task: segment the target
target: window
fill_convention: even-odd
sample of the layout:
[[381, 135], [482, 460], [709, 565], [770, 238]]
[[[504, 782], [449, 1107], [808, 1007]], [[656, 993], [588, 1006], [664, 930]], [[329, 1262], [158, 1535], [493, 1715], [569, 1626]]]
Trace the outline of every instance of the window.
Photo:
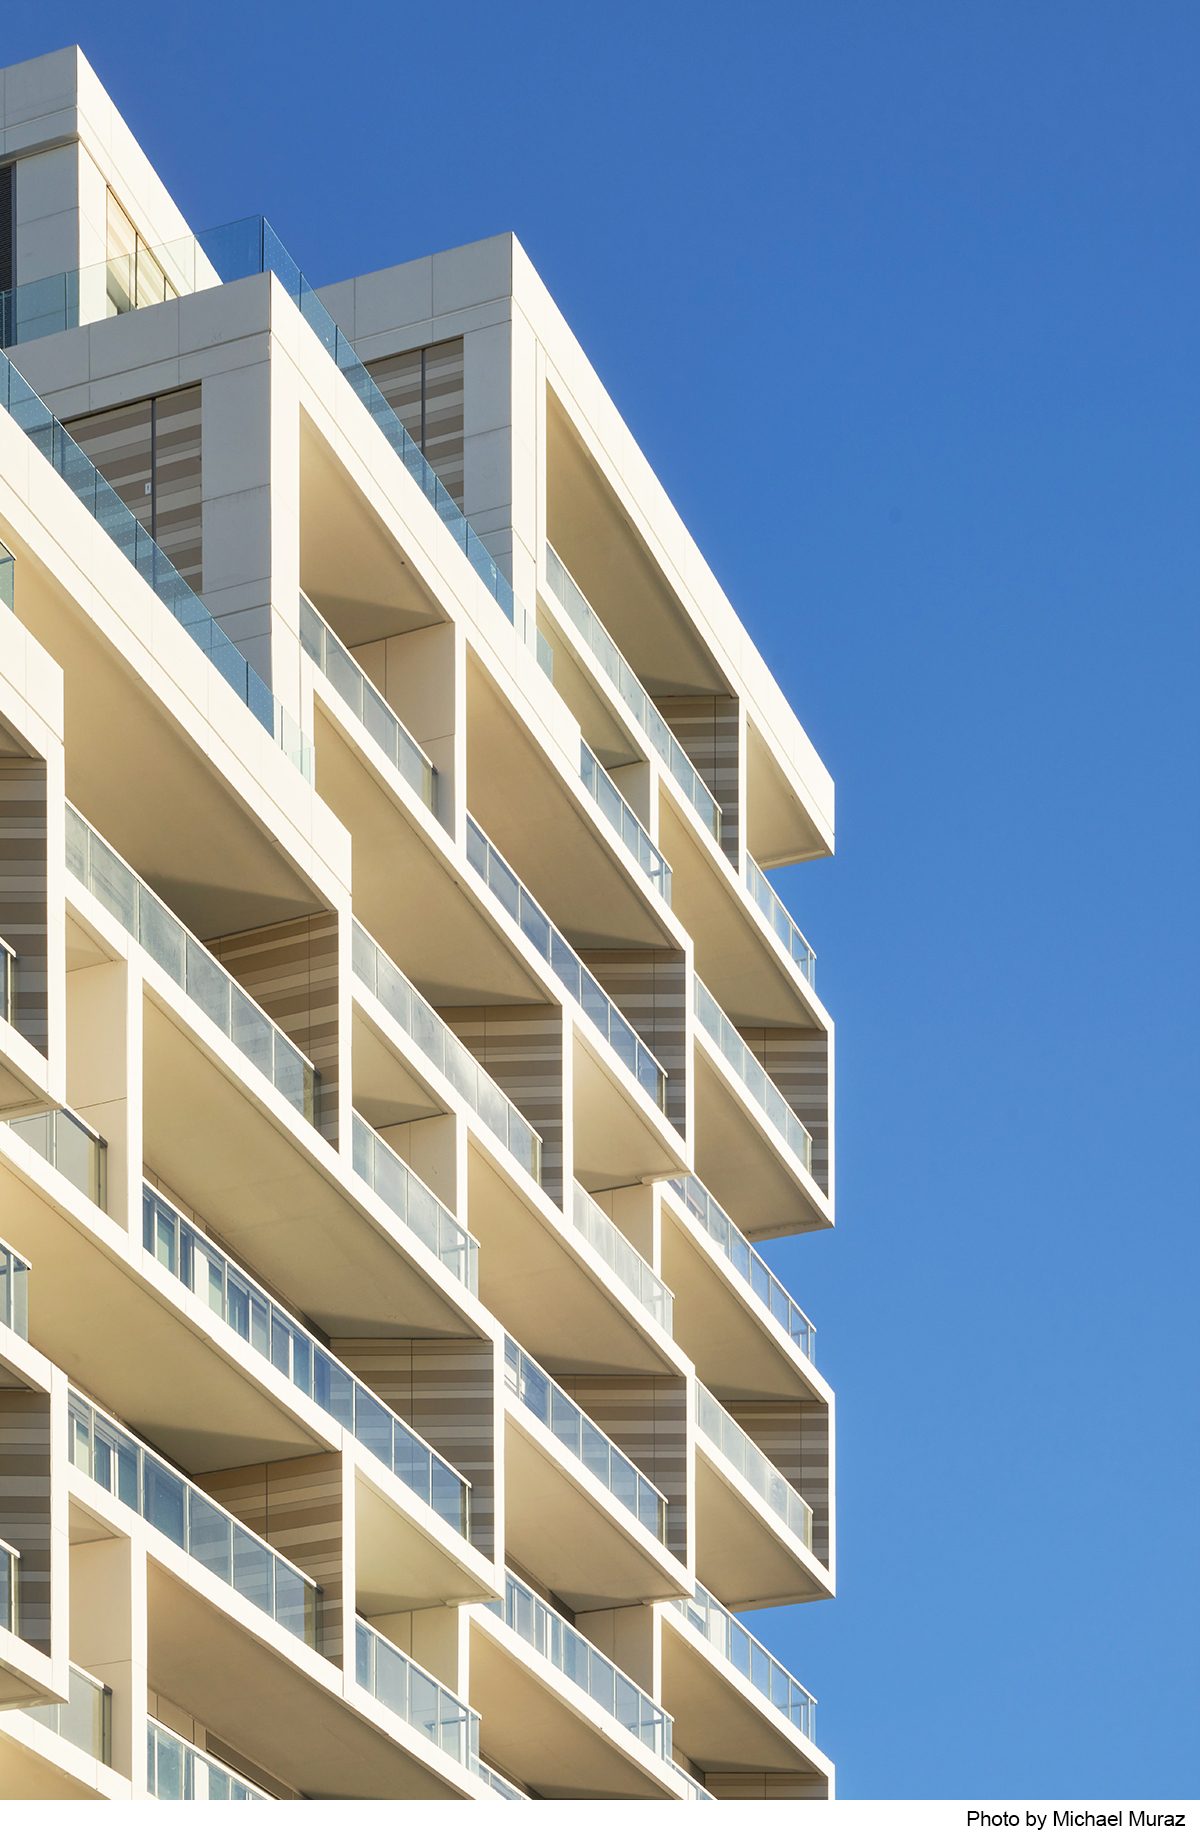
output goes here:
[[199, 385], [66, 421], [67, 430], [195, 591], [202, 590], [201, 392]]
[[380, 390], [461, 509], [464, 495], [464, 340], [458, 338], [372, 361], [366, 366]]
[[108, 316], [115, 316], [138, 307], [152, 305], [177, 296], [177, 291], [166, 278], [162, 265], [135, 228], [130, 218], [110, 189], [107, 195], [107, 290]]

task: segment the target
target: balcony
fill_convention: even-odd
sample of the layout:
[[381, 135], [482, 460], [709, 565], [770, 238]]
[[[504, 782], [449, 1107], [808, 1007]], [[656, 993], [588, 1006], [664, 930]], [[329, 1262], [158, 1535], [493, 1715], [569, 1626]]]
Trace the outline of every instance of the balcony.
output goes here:
[[676, 1797], [671, 1764], [671, 1721], [661, 1706], [515, 1574], [506, 1573], [504, 1598], [472, 1618], [471, 1659], [472, 1691], [482, 1710], [489, 1750], [507, 1770], [543, 1797], [571, 1797], [581, 1792], [606, 1797]]
[[694, 1596], [673, 1604], [663, 1619], [663, 1700], [671, 1708], [678, 1745], [707, 1775], [749, 1773], [807, 1777], [812, 1797], [822, 1797], [828, 1781], [824, 1761], [815, 1748], [815, 1699], [716, 1598], [698, 1584]]
[[746, 861], [746, 884], [753, 900], [785, 952], [811, 987], [815, 987], [815, 953], [757, 862], [747, 852]]
[[474, 820], [467, 816], [467, 853], [469, 862], [561, 984], [587, 1016], [651, 1101], [661, 1110], [666, 1104], [666, 1072], [625, 1018]]
[[109, 1687], [72, 1663], [69, 1670], [69, 1694], [66, 1702], [27, 1707], [24, 1714], [44, 1728], [61, 1737], [97, 1762], [112, 1766], [112, 1693]]
[[697, 1051], [695, 1059], [697, 1171], [723, 1204], [735, 1206], [745, 1233], [760, 1238], [831, 1224], [830, 1201], [814, 1177], [814, 1142], [813, 1135], [699, 977], [693, 979]]
[[470, 1485], [463, 1477], [348, 1369], [161, 1195], [147, 1185], [143, 1198], [143, 1243], [156, 1260], [316, 1406], [328, 1413], [457, 1534], [470, 1539]]
[[85, 821], [71, 805], [67, 805], [67, 869], [127, 931], [232, 1044], [265, 1076], [282, 1098], [310, 1123], [316, 1124], [318, 1075], [312, 1063], [241, 988], [203, 943], [192, 935], [134, 872]]
[[355, 1626], [355, 1675], [357, 1684], [408, 1725], [465, 1768], [475, 1771], [479, 1752], [479, 1715], [391, 1642], [360, 1618]]
[[550, 544], [546, 546], [547, 580], [567, 617], [567, 629], [576, 636], [639, 730], [646, 736], [698, 820], [718, 844], [721, 839], [721, 809], [648, 694]]
[[696, 1510], [697, 1514], [697, 1569], [719, 1584], [722, 1599], [739, 1607], [756, 1607], [832, 1594], [832, 1583], [824, 1563], [814, 1555], [814, 1516], [812, 1507], [707, 1388], [696, 1381], [697, 1442]]
[[433, 816], [437, 814], [437, 774], [432, 762], [305, 594], [301, 593], [299, 612], [301, 646], [364, 727], [365, 731]]
[[249, 1603], [310, 1648], [318, 1651], [322, 1634], [319, 1625], [320, 1588], [310, 1578], [82, 1396], [72, 1390], [69, 1401], [69, 1456], [73, 1465], [151, 1525]]
[[541, 1180], [542, 1138], [438, 1014], [363, 927], [355, 921], [353, 932], [353, 968], [356, 976], [402, 1032], [438, 1070], [500, 1144], [509, 1151], [536, 1182]]
[[504, 1384], [517, 1405], [505, 1440], [508, 1548], [574, 1609], [667, 1597], [672, 1594], [671, 1580], [685, 1573], [667, 1548], [668, 1504], [666, 1497], [552, 1378], [507, 1334], [504, 1349]]
[[663, 1185], [661, 1270], [675, 1293], [675, 1335], [706, 1383], [722, 1395], [777, 1400], [807, 1398], [828, 1402], [828, 1392], [814, 1368], [816, 1335], [813, 1325], [757, 1251], [695, 1175]]
[[585, 788], [648, 880], [667, 904], [671, 904], [671, 869], [615, 783], [586, 742], [581, 740], [581, 777]]
[[0, 351], [0, 403], [72, 491], [105, 534], [110, 537], [229, 686], [305, 777], [312, 779], [312, 748], [286, 711], [134, 515], [7, 358]]
[[153, 1718], [147, 1718], [147, 1791], [150, 1798], [167, 1801], [266, 1801], [273, 1798]]
[[669, 1182], [670, 1191], [679, 1199], [691, 1218], [695, 1219], [729, 1265], [804, 1358], [815, 1362], [815, 1328], [749, 1241], [739, 1230], [695, 1175]]
[[12, 1331], [24, 1339], [28, 1339], [28, 1279], [31, 1265], [10, 1246], [0, 1239], [0, 1325]]
[[359, 1114], [353, 1116], [353, 1169], [384, 1203], [473, 1295], [478, 1293], [478, 1241], [457, 1222], [445, 1206]]
[[574, 1224], [622, 1285], [669, 1336], [672, 1331], [673, 1297], [671, 1291], [581, 1185], [574, 1183], [572, 1216]]
[[64, 1108], [10, 1120], [6, 1126], [99, 1208], [105, 1210], [107, 1203], [107, 1143], [73, 1112]]

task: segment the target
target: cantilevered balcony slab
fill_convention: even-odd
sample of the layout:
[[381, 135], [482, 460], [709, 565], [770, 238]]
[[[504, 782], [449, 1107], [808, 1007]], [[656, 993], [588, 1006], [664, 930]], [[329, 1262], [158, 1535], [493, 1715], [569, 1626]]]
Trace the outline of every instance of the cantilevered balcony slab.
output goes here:
[[363, 1615], [377, 1616], [440, 1604], [487, 1599], [496, 1590], [496, 1565], [429, 1508], [414, 1500], [383, 1464], [366, 1451], [355, 1451], [355, 1540], [357, 1604]]
[[694, 1033], [697, 1173], [751, 1239], [823, 1228], [833, 1223], [829, 1202], [798, 1156], [699, 1025]]
[[[728, 859], [681, 809], [676, 795], [660, 799], [660, 832], [663, 850], [673, 866], [673, 907], [694, 941], [696, 970], [728, 1013], [735, 1013], [749, 1024], [830, 1029], [830, 1018], [814, 989], [785, 950]], [[670, 781], [663, 779], [664, 790], [671, 792]]]
[[830, 1573], [781, 1514], [773, 1510], [709, 1436], [698, 1430], [696, 1441], [696, 1569], [716, 1596], [731, 1610], [771, 1606], [833, 1596], [833, 1585]]
[[683, 1370], [670, 1335], [617, 1276], [573, 1222], [570, 1196], [566, 1213], [485, 1138], [471, 1135], [468, 1146], [469, 1216], [480, 1236], [480, 1288], [482, 1301], [544, 1365], [580, 1372], [678, 1373]]
[[131, 1800], [132, 1782], [62, 1735], [43, 1726], [18, 1710], [0, 1713], [0, 1798], [7, 1800]]
[[271, 1099], [216, 1038], [207, 1039], [203, 1016], [184, 1013], [167, 986], [144, 1002], [145, 1124], [146, 1160], [174, 1192], [187, 1195], [198, 1215], [216, 1224], [229, 1247], [331, 1335], [481, 1332], [468, 1291], [374, 1194], [314, 1130]]
[[687, 1593], [687, 1573], [683, 1563], [514, 1396], [505, 1393], [505, 1548], [576, 1612], [673, 1597]]
[[573, 1026], [572, 1043], [574, 1146], [575, 1177], [590, 1190], [599, 1191], [678, 1173], [687, 1163], [687, 1148], [678, 1131], [622, 1065], [609, 1045], [587, 1028], [580, 1017]]
[[662, 1274], [675, 1295], [675, 1333], [680, 1345], [695, 1359], [698, 1376], [724, 1398], [785, 1399], [812, 1398], [828, 1403], [831, 1392], [805, 1349], [811, 1342], [811, 1326], [743, 1238], [731, 1241], [740, 1261], [733, 1262], [670, 1183], [662, 1185]]
[[674, 1798], [671, 1768], [599, 1706], [583, 1690], [489, 1610], [473, 1609], [470, 1615], [470, 1671], [472, 1704], [481, 1714], [481, 1747], [497, 1768], [548, 1798]]
[[830, 1766], [815, 1745], [771, 1699], [672, 1606], [661, 1614], [662, 1646], [662, 1703], [673, 1717], [676, 1744], [705, 1774], [717, 1772], [811, 1774], [815, 1790], [828, 1786]]

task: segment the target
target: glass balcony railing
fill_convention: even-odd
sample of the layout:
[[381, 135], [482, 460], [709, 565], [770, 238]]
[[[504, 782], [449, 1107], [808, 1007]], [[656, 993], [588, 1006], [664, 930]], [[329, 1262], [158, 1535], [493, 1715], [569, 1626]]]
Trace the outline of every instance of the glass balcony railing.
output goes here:
[[31, 1264], [4, 1241], [0, 1239], [0, 1325], [11, 1330], [24, 1339], [28, 1339], [28, 1283]]
[[454, 1530], [468, 1538], [470, 1529], [470, 1485], [460, 1474], [216, 1246], [151, 1186], [143, 1185], [143, 1244], [156, 1260], [310, 1400], [333, 1417]]
[[665, 1542], [667, 1526], [667, 1500], [660, 1490], [633, 1464], [571, 1398], [510, 1336], [505, 1336], [505, 1382], [519, 1400], [615, 1499], [636, 1517], [642, 1526], [661, 1542]]
[[673, 1758], [667, 1758], [669, 1766], [678, 1778], [682, 1794], [685, 1799], [701, 1801], [714, 1801], [715, 1796], [712, 1794]]
[[672, 1328], [673, 1294], [583, 1187], [576, 1183], [574, 1189], [573, 1219], [575, 1225], [622, 1284], [670, 1335]]
[[315, 1582], [74, 1389], [69, 1394], [69, 1460], [77, 1467], [249, 1602], [311, 1648], [318, 1648], [320, 1589]]
[[671, 869], [608, 773], [585, 741], [581, 741], [581, 775], [585, 788], [638, 864], [642, 871], [668, 905], [671, 901]]
[[699, 1633], [726, 1659], [806, 1738], [815, 1741], [816, 1700], [768, 1651], [747, 1628], [698, 1583], [693, 1598], [686, 1598], [673, 1604], [680, 1617]]
[[361, 1618], [357, 1620], [355, 1674], [359, 1686], [410, 1726], [430, 1739], [441, 1751], [472, 1771], [478, 1771], [479, 1715]]
[[807, 1359], [815, 1361], [815, 1327], [793, 1300], [751, 1243], [739, 1230], [697, 1177], [689, 1174], [682, 1179], [672, 1179], [668, 1184], [693, 1219], [697, 1220], [737, 1273]]
[[311, 780], [313, 771], [312, 748], [294, 721], [136, 517], [8, 359], [0, 351], [0, 403], [134, 567], [230, 687], [302, 773]]
[[19, 1617], [20, 1589], [19, 1584], [20, 1552], [12, 1545], [0, 1538], [0, 1628], [14, 1634], [19, 1633]]
[[379, 1001], [404, 1034], [427, 1056], [501, 1144], [510, 1151], [536, 1182], [541, 1176], [542, 1138], [448, 1026], [361, 925], [355, 922], [353, 933], [353, 966], [356, 975]]
[[811, 1134], [766, 1072], [761, 1063], [697, 975], [694, 979], [695, 1014], [697, 1021], [765, 1115], [783, 1137], [805, 1168], [811, 1172], [813, 1147]]
[[105, 1765], [111, 1765], [112, 1690], [72, 1663], [69, 1670], [68, 1698], [66, 1703], [28, 1707], [24, 1714]]
[[299, 618], [301, 646], [345, 701], [397, 770], [431, 812], [436, 813], [436, 768], [308, 598], [301, 592]]
[[746, 855], [746, 878], [747, 886], [756, 904], [785, 950], [810, 985], [815, 987], [815, 953], [763, 871], [753, 857]]
[[353, 1114], [353, 1169], [384, 1202], [473, 1294], [478, 1294], [478, 1241], [464, 1229], [433, 1193], [357, 1112]]
[[483, 1762], [479, 1762], [474, 1770], [481, 1780], [499, 1799], [516, 1801], [527, 1800], [528, 1796], [503, 1776]]
[[716, 841], [721, 839], [721, 810], [717, 802], [639, 680], [549, 542], [546, 547], [548, 581], [579, 636], [631, 715], [645, 733], [678, 786]]
[[489, 1602], [488, 1607], [515, 1633], [646, 1747], [659, 1759], [670, 1760], [672, 1741], [672, 1721], [666, 1711], [510, 1570], [506, 1571], [504, 1600]]
[[13, 611], [15, 604], [15, 561], [10, 551], [0, 542], [0, 604]]
[[71, 805], [66, 806], [66, 860], [68, 870], [140, 944], [177, 985], [273, 1085], [280, 1096], [310, 1122], [316, 1122], [318, 1075], [312, 1063], [240, 986], [202, 942], [190, 933], [139, 877], [86, 822]]
[[813, 1510], [795, 1488], [768, 1459], [720, 1402], [697, 1379], [696, 1384], [698, 1428], [718, 1449], [766, 1505], [808, 1549], [812, 1550]]
[[665, 1108], [667, 1076], [664, 1069], [532, 896], [474, 819], [467, 814], [467, 860], [518, 925], [522, 933], [607, 1040], [620, 1059], [660, 1109]]
[[6, 941], [0, 938], [0, 1020], [9, 1025], [13, 1025], [15, 1010], [16, 972], [17, 961], [16, 954]]
[[147, 1792], [151, 1798], [166, 1801], [267, 1801], [273, 1798], [153, 1718], [147, 1719]]
[[106, 1204], [107, 1142], [71, 1110], [63, 1108], [9, 1120], [7, 1127], [48, 1162], [81, 1192], [103, 1210]]

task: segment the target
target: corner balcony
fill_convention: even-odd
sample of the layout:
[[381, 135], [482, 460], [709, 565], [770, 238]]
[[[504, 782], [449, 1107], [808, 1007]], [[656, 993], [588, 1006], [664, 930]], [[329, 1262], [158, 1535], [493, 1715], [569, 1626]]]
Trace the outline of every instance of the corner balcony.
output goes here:
[[504, 1375], [507, 1402], [505, 1447], [506, 1545], [562, 1599], [578, 1610], [665, 1598], [679, 1593], [678, 1581], [687, 1571], [667, 1547], [668, 1499], [575, 1402], [510, 1336], [504, 1337]]
[[[358, 1597], [375, 1605], [373, 1612], [398, 1611], [487, 1592], [491, 1582], [491, 1564], [472, 1546], [471, 1484], [422, 1437], [160, 1193], [144, 1187], [143, 1241], [146, 1251], [175, 1279], [184, 1295], [230, 1330], [248, 1351], [355, 1440], [355, 1574]], [[338, 1439], [331, 1425], [327, 1444], [335, 1447]]]
[[760, 1398], [827, 1397], [827, 1390], [815, 1369], [815, 1327], [757, 1251], [695, 1175], [689, 1175], [662, 1186], [662, 1265], [677, 1299], [677, 1337], [706, 1383], [721, 1391]]
[[828, 1787], [827, 1765], [815, 1744], [816, 1700], [768, 1651], [752, 1633], [699, 1584], [693, 1596], [669, 1605], [662, 1617], [662, 1696], [673, 1717], [677, 1744], [706, 1774], [774, 1773], [811, 1775], [815, 1795]]
[[671, 1764], [671, 1721], [659, 1704], [510, 1570], [506, 1576], [504, 1600], [471, 1612], [471, 1691], [481, 1709], [486, 1750], [511, 1775], [542, 1797], [669, 1798], [688, 1797]]
[[761, 1237], [831, 1225], [831, 1202], [813, 1177], [814, 1153], [812, 1134], [698, 976], [694, 980], [697, 1171], [719, 1198], [735, 1206], [748, 1236]]
[[834, 1588], [828, 1567], [814, 1554], [814, 1515], [812, 1507], [707, 1388], [696, 1381], [696, 1458], [697, 1570], [718, 1587], [722, 1601], [735, 1607], [750, 1608], [831, 1596]]
[[573, 1024], [575, 1105], [575, 1165], [579, 1177], [598, 1189], [615, 1186], [669, 1168], [680, 1153], [678, 1133], [667, 1117], [667, 1075], [664, 1068], [470, 814], [467, 820], [467, 860], [549, 971], [555, 983], [570, 997]]

